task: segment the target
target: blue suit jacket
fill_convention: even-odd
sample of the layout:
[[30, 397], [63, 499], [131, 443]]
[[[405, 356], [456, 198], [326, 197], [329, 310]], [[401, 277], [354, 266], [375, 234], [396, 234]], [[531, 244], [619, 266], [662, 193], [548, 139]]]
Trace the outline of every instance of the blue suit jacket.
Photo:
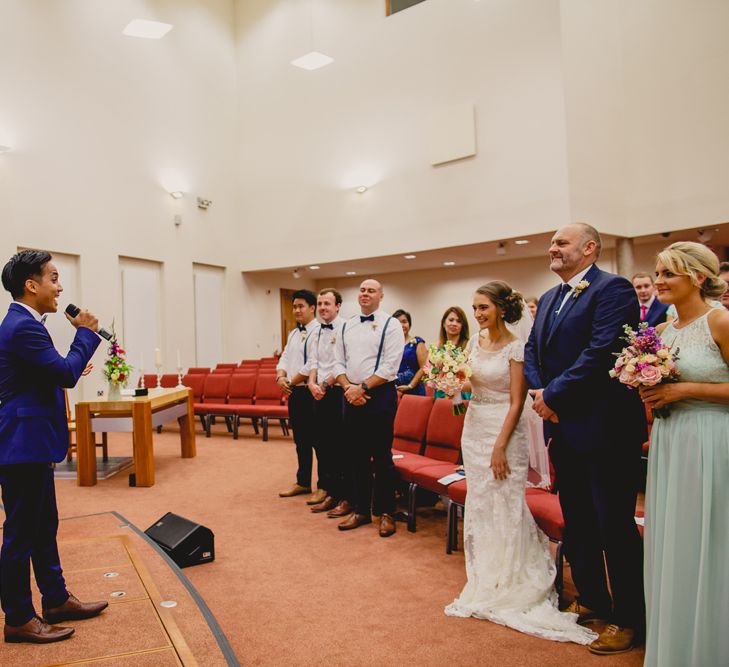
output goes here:
[[100, 342], [98, 335], [86, 327], [79, 327], [67, 357], [62, 357], [57, 351], [45, 326], [39, 322], [21, 305], [13, 302], [0, 326], [0, 465], [36, 462], [59, 462], [65, 457], [68, 447], [68, 429], [62, 388], [75, 385]]
[[[634, 329], [638, 326], [640, 309], [631, 283], [624, 278], [602, 271], [594, 264], [583, 279], [590, 283], [577, 297], [569, 296], [549, 332], [547, 325], [550, 311], [556, 310], [561, 286], [555, 287], [544, 294], [540, 300], [536, 319], [525, 349], [525, 373], [529, 387], [533, 389], [544, 389], [543, 398], [547, 405], [557, 413], [560, 423], [560, 436], [575, 450], [584, 451], [618, 447], [623, 444], [640, 445], [646, 438], [646, 422], [644, 408], [637, 391], [629, 389], [607, 374], [616, 361], [614, 354], [622, 349], [623, 324], [630, 324]], [[546, 435], [550, 436], [550, 423], [546, 422]]]
[[662, 304], [656, 297], [646, 313], [646, 321], [650, 326], [654, 327], [666, 321], [667, 317], [668, 304]]

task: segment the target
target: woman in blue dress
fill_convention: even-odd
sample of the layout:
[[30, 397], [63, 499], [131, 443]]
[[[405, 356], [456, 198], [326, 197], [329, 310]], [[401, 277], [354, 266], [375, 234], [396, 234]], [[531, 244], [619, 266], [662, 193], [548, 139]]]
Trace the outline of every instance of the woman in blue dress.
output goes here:
[[719, 261], [712, 251], [698, 243], [682, 242], [673, 244], [658, 255], [655, 284], [659, 301], [675, 305], [678, 318], [657, 328], [662, 339], [678, 356], [679, 381], [640, 390], [648, 408], [669, 407], [669, 416], [655, 419], [651, 434], [645, 508], [645, 585], [647, 612], [646, 667], [669, 667], [729, 665], [729, 634], [726, 629], [729, 606], [729, 428], [729, 311], [713, 308], [708, 301], [720, 297], [727, 285], [719, 276]]
[[405, 339], [405, 347], [396, 382], [396, 389], [403, 394], [426, 395], [425, 387], [420, 381], [423, 374], [423, 367], [427, 360], [428, 354], [424, 340], [417, 336], [411, 336], [410, 331], [412, 324], [411, 316], [406, 310], [398, 309], [391, 315], [398, 320], [402, 327]]

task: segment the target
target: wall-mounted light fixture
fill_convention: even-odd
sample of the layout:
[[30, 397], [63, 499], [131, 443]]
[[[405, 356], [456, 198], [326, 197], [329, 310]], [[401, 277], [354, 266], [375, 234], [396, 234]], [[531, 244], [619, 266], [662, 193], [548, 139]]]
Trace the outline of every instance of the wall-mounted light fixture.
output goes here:
[[356, 192], [359, 194], [364, 194], [366, 191], [367, 193], [368, 187], [366, 186], [362, 185], [356, 188]]
[[122, 33], [126, 36], [149, 39], [160, 39], [165, 35], [173, 28], [172, 24], [155, 21], [141, 19], [137, 19], [132, 21], [123, 29]]
[[699, 242], [706, 243], [710, 242], [714, 235], [715, 230], [700, 229], [697, 236]]
[[506, 254], [506, 248], [504, 243], [503, 242], [499, 242], [496, 249], [496, 254], [498, 255], [502, 255], [502, 256]]
[[208, 199], [205, 199], [201, 197], [197, 197], [197, 204], [198, 208], [205, 210], [209, 208], [212, 204], [212, 200]]
[[183, 198], [184, 194], [184, 192], [177, 190], [179, 191], [175, 191], [169, 192], [170, 196], [174, 199], [179, 199]]
[[295, 279], [299, 279], [301, 276], [301, 269], [299, 268], [295, 268], [292, 273], [292, 277]]

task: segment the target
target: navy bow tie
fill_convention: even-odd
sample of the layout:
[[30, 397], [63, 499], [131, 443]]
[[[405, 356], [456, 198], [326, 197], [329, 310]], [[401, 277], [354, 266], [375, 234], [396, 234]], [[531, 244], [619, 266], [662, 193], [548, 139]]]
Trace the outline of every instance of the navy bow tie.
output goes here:
[[326, 329], [333, 330], [334, 326], [330, 323], [331, 324], [321, 324], [321, 329]]
[[367, 321], [372, 321], [373, 323], [375, 318], [374, 314], [370, 314], [369, 316], [360, 315], [360, 319], [361, 323], [363, 323]]
[[301, 332], [305, 332], [306, 330], [306, 326], [301, 324], [297, 324], [297, 329]]

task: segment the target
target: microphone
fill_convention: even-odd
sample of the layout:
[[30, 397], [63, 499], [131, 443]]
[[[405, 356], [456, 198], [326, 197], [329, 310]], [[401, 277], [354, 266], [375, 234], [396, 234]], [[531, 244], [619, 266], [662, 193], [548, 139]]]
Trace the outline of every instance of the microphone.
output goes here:
[[[70, 302], [66, 307], [65, 311], [70, 317], [75, 318], [80, 312], [80, 308]], [[111, 340], [114, 335], [102, 327], [100, 327], [96, 333], [107, 340]]]

